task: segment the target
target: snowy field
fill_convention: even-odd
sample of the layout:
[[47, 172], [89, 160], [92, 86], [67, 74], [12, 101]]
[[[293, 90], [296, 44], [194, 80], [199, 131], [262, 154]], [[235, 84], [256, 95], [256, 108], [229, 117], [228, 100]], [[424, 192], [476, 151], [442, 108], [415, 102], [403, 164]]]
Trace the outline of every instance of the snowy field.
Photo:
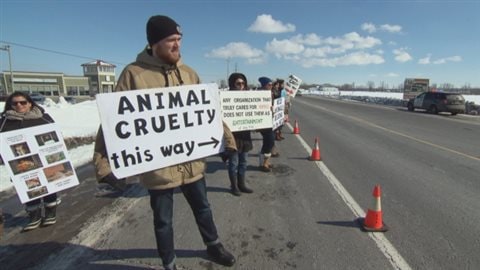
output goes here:
[[[69, 104], [62, 97], [57, 104], [50, 99], [47, 99], [43, 105], [47, 113], [51, 115], [62, 131], [63, 138], [76, 137], [74, 136], [82, 137], [95, 136], [100, 122], [96, 102], [94, 101], [87, 101], [75, 104]], [[93, 144], [84, 146], [69, 150], [69, 155], [74, 167], [79, 167], [91, 161], [93, 156]], [[3, 164], [0, 168], [0, 191], [9, 189], [13, 186], [8, 175], [8, 172]], [[0, 109], [3, 112], [5, 102], [0, 102]], [[1, 146], [2, 150], [3, 152], [3, 146]]]
[[[401, 100], [403, 97], [403, 93], [380, 92], [358, 91], [339, 91], [340, 96], [353, 96], [364, 97], [362, 96], [373, 97], [383, 98], [396, 99]], [[323, 95], [328, 96], [338, 95], [338, 93], [328, 92], [314, 91], [304, 90], [303, 94], [319, 95]], [[470, 102], [474, 102], [476, 104], [480, 104], [480, 95], [463, 95], [466, 101]]]

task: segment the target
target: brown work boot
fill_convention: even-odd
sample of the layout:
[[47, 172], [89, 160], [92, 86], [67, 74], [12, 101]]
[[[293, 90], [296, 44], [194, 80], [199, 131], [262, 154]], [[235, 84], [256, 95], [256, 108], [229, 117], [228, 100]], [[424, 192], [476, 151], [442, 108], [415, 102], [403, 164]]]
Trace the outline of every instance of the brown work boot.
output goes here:
[[272, 150], [271, 151], [271, 157], [279, 157], [280, 155], [278, 151], [277, 150], [276, 146], [273, 146]]
[[264, 172], [271, 172], [272, 170], [272, 165], [270, 163], [270, 155], [272, 154], [268, 154], [268, 156], [266, 156], [266, 153], [263, 159], [263, 163], [260, 167], [260, 170]]
[[275, 134], [275, 140], [280, 141], [282, 140], [280, 136], [280, 134], [281, 133], [277, 132]]

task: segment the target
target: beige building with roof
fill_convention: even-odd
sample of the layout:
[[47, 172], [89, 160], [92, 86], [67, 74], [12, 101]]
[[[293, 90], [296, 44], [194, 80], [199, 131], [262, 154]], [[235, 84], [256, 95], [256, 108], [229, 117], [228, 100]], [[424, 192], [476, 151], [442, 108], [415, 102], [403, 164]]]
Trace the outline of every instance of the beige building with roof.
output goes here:
[[[88, 63], [82, 64], [83, 72], [84, 76], [73, 76], [58, 72], [6, 71], [0, 72], [0, 96], [7, 96], [15, 91], [19, 91], [31, 93], [39, 93], [46, 96], [93, 96], [97, 93], [107, 93], [112, 92], [116, 84], [115, 68], [116, 66], [100, 60], [96, 60]], [[13, 86], [11, 78], [13, 74]]]

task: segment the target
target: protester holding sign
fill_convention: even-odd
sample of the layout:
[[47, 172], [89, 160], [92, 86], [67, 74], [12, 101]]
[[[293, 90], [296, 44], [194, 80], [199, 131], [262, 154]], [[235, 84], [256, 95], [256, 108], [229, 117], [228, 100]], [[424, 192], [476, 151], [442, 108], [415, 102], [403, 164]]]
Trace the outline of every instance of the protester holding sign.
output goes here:
[[[29, 95], [22, 92], [15, 92], [6, 99], [4, 110], [1, 116], [0, 123], [0, 132], [4, 132], [37, 126], [54, 122], [53, 120]], [[60, 201], [57, 197], [57, 193], [52, 193], [42, 198], [32, 200], [26, 203], [26, 210], [29, 216], [29, 223], [22, 229], [25, 231], [36, 229], [42, 224], [42, 226], [48, 226], [56, 223], [56, 208]], [[42, 222], [42, 206], [44, 209], [44, 216]]]
[[[284, 80], [282, 79], [277, 79], [277, 81], [279, 85], [279, 91], [280, 95], [278, 96], [285, 98], [284, 120], [284, 122], [288, 121], [288, 107], [290, 103], [290, 99], [288, 97], [287, 92], [284, 87]], [[276, 134], [276, 140], [281, 140], [285, 139], [282, 134], [282, 131], [283, 125], [282, 125], [277, 129]]]
[[[246, 174], [248, 153], [253, 147], [250, 131], [238, 131], [233, 133], [238, 151], [229, 158], [228, 163], [228, 172], [231, 185], [231, 191], [234, 196], [241, 196], [240, 192], [249, 193], [254, 192], [246, 184]], [[247, 80], [244, 74], [240, 73], [232, 73], [228, 80], [230, 90], [244, 91], [247, 90]]]
[[[274, 131], [270, 128], [266, 128], [258, 131], [261, 133], [263, 140], [262, 148], [261, 148], [259, 156], [259, 166], [262, 171], [267, 172], [271, 172], [272, 168], [270, 163], [270, 159], [272, 155], [272, 150], [274, 146], [275, 142], [275, 138]], [[261, 90], [272, 90], [273, 84], [271, 79], [267, 77], [259, 77], [259, 81], [261, 85]]]
[[[139, 175], [141, 183], [148, 189], [150, 196], [150, 204], [153, 211], [154, 229], [158, 251], [165, 269], [176, 269], [175, 262], [173, 227], [173, 195], [175, 187], [180, 187], [192, 210], [203, 240], [207, 247], [207, 253], [213, 260], [222, 265], [231, 266], [236, 262], [234, 256], [224, 248], [219, 239], [213, 217], [207, 197], [205, 175], [206, 163], [204, 159], [198, 159], [143, 173]], [[166, 16], [157, 15], [152, 17], [148, 20], [146, 28], [148, 45], [137, 57], [136, 61], [125, 67], [118, 80], [115, 91], [121, 91], [168, 87], [186, 85], [199, 84], [200, 80], [196, 72], [191, 68], [181, 62], [180, 49], [182, 38], [180, 27], [174, 20]], [[98, 178], [114, 177], [109, 162], [103, 133], [99, 131], [96, 142], [94, 157]], [[232, 154], [237, 150], [232, 133], [224, 124], [224, 136], [226, 152]]]

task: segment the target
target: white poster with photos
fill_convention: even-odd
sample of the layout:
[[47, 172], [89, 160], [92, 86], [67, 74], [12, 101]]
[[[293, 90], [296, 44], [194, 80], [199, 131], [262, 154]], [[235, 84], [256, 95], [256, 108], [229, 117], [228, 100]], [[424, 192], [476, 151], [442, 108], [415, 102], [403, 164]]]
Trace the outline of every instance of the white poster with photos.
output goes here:
[[15, 188], [21, 202], [23, 203], [46, 196], [50, 194], [76, 186], [79, 182], [73, 166], [69, 158], [67, 149], [60, 131], [55, 123], [48, 124], [26, 128], [0, 133], [1, 155]]

